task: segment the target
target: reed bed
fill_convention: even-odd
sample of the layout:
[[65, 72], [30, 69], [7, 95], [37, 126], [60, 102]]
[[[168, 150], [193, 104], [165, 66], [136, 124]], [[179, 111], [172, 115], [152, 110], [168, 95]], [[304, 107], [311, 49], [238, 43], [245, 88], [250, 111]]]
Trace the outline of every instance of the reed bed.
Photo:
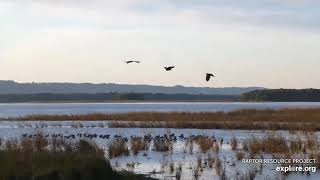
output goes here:
[[211, 149], [213, 148], [214, 142], [212, 139], [206, 136], [198, 136], [200, 137], [196, 137], [194, 140], [195, 142], [199, 147], [202, 152], [205, 153]]
[[132, 153], [135, 155], [139, 155], [137, 154], [141, 151], [145, 151], [149, 149], [149, 147], [148, 142], [143, 139], [144, 138], [140, 138], [136, 137], [138, 138], [132, 138], [130, 142], [131, 142], [131, 148], [130, 146]]
[[125, 155], [126, 156], [130, 155], [130, 153], [129, 149], [127, 145], [127, 142], [122, 138], [118, 139], [116, 139], [112, 141], [113, 142], [109, 144], [108, 148], [108, 152], [109, 158], [112, 158], [121, 156]]
[[244, 142], [248, 148], [251, 157], [253, 157], [261, 153], [274, 154], [284, 154], [289, 152], [290, 148], [285, 138], [281, 136], [268, 135], [268, 136], [262, 138], [258, 138], [252, 137], [248, 139]]
[[3, 140], [2, 146], [0, 146], [0, 179], [5, 180], [17, 179], [18, 180], [62, 180], [66, 179], [71, 180], [80, 180], [91, 179], [102, 180], [109, 179], [130, 180], [128, 179], [138, 180], [151, 179], [141, 175], [136, 175], [126, 172], [117, 172], [113, 170], [104, 155], [104, 151], [92, 142], [84, 140], [72, 141], [68, 141], [60, 139], [48, 139], [38, 133], [37, 136], [33, 138], [27, 138]]
[[316, 131], [320, 131], [320, 108], [302, 108], [300, 109], [292, 109], [270, 110], [272, 109], [258, 110], [254, 109], [248, 110], [239, 110], [231, 112], [203, 112], [199, 113], [193, 112], [140, 112], [130, 113], [108, 114], [101, 113], [85, 114], [45, 115], [29, 115], [16, 118], [8, 118], [2, 120], [33, 121], [111, 121], [108, 126], [115, 127], [130, 127], [153, 128], [158, 128], [162, 127], [169, 128], [187, 128], [210, 129], [246, 129], [250, 130], [253, 129], [276, 130], [293, 130]]
[[172, 152], [173, 148], [173, 142], [168, 139], [158, 139], [160, 140], [155, 140], [153, 143], [153, 150], [159, 152]]
[[252, 159], [263, 154], [270, 154], [276, 157], [284, 157], [289, 158], [295, 155], [302, 156], [300, 155], [314, 156], [314, 158], [320, 157], [319, 154], [319, 149], [320, 145], [318, 141], [315, 137], [311, 135], [307, 135], [303, 140], [298, 136], [293, 138], [286, 139], [283, 135], [267, 135], [261, 138], [252, 137], [245, 139], [242, 143], [242, 150], [236, 150], [236, 156], [237, 160], [241, 160], [244, 156], [247, 151]]

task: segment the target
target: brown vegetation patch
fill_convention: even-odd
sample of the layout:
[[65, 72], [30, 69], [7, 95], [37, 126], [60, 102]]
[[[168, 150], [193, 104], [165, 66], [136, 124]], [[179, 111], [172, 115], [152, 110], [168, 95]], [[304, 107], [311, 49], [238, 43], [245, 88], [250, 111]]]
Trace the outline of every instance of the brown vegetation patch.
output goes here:
[[122, 138], [118, 139], [116, 139], [111, 142], [108, 147], [108, 152], [109, 158], [112, 158], [125, 155], [126, 156], [130, 154], [129, 151], [126, 141]]
[[143, 151], [148, 150], [148, 144], [144, 139], [140, 138], [132, 138], [130, 142], [131, 142], [131, 150], [134, 155], [136, 155], [140, 152], [138, 151]]
[[[198, 113], [194, 112], [140, 112], [128, 113], [112, 114], [96, 113], [79, 115], [75, 114], [55, 115], [29, 115], [16, 118], [9, 118], [3, 120], [34, 121], [111, 121], [110, 126], [113, 127], [128, 127], [157, 128], [161, 127], [172, 128], [187, 128], [210, 129], [249, 129], [286, 130], [292, 130], [316, 131], [320, 130], [320, 108], [311, 108], [307, 109], [300, 108], [302, 109], [289, 109], [273, 110], [269, 109], [263, 110], [257, 110], [253, 109], [249, 110], [239, 110], [231, 112], [202, 112]], [[82, 127], [78, 124], [74, 124], [77, 128]]]

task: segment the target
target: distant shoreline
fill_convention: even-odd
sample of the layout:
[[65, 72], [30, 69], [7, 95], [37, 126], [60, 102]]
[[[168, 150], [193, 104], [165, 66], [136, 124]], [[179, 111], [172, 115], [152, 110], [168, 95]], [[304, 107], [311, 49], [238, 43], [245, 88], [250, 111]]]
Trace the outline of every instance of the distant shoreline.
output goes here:
[[108, 104], [108, 103], [112, 104], [119, 103], [117, 104], [126, 103], [175, 103], [320, 103], [320, 101], [240, 101], [242, 100], [236, 101], [224, 101], [200, 100], [139, 100], [127, 100], [115, 101], [109, 100], [111, 101], [34, 101], [14, 102], [0, 102], [0, 104], [62, 104], [75, 104], [79, 103], [80, 104], [84, 104], [89, 103], [87, 104], [93, 103], [100, 104], [98, 103], [104, 104]]
[[[223, 102], [235, 103], [238, 102], [243, 102], [245, 103], [247, 101], [223, 101], [197, 100], [174, 100], [176, 101], [168, 100], [143, 100], [139, 101], [129, 100], [124, 100], [120, 101], [35, 101], [17, 102], [0, 102], [0, 104], [26, 104], [30, 103], [47, 104], [55, 104], [64, 103], [66, 104], [71, 103], [69, 104], [76, 103], [84, 103], [82, 104], [89, 103], [120, 103], [118, 104], [125, 103], [191, 103], [211, 103], [218, 102], [216, 103]], [[266, 100], [265, 102], [267, 102]]]
[[235, 102], [240, 101], [240, 96], [236, 95], [225, 95], [211, 94], [213, 95], [205, 94], [162, 94], [158, 93], [154, 94], [150, 93], [99, 93], [95, 94], [83, 93], [65, 94], [43, 93], [37, 94], [0, 94], [0, 103], [77, 103], [88, 103], [92, 102], [99, 103], [97, 102], [105, 103], [112, 102], [110, 103], [120, 102], [118, 103], [125, 102]]

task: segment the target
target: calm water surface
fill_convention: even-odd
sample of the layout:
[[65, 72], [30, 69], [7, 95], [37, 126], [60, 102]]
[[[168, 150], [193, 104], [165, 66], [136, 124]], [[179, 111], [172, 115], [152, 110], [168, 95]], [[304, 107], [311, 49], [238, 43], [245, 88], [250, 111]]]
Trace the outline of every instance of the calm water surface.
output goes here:
[[272, 108], [270, 109], [293, 108], [320, 107], [320, 103], [308, 102], [287, 102], [276, 103], [270, 102], [262, 103], [258, 103], [230, 102], [166, 102], [164, 103], [156, 102], [154, 103], [28, 103], [6, 104], [0, 104], [0, 117], [12, 117], [25, 115], [30, 114], [74, 114], [87, 113], [102, 112], [109, 113], [130, 112], [153, 111], [162, 112], [183, 111], [194, 112], [198, 112], [231, 111], [241, 109], [253, 109], [251, 108], [259, 109]]

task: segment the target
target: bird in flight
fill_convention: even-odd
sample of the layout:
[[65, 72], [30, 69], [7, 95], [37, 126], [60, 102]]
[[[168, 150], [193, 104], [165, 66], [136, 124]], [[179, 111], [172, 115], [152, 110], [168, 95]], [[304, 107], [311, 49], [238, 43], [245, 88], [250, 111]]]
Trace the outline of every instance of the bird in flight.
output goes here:
[[164, 67], [166, 71], [170, 71], [174, 68], [176, 67], [174, 66], [170, 66], [168, 67]]
[[211, 77], [216, 77], [214, 75], [210, 73], [206, 73], [206, 81], [209, 81]]
[[128, 64], [133, 63], [140, 63], [140, 61], [126, 61], [124, 62]]

